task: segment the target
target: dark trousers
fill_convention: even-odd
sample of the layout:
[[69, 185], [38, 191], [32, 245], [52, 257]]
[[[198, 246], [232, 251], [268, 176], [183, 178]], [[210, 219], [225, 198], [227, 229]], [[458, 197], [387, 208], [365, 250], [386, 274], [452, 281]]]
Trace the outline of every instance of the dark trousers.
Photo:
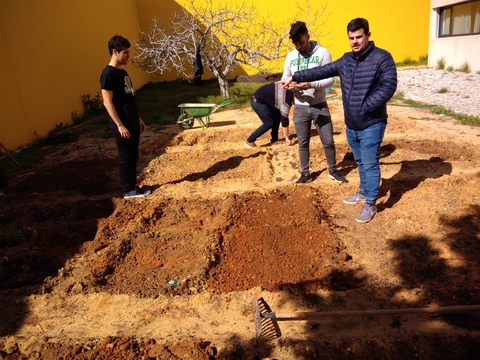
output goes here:
[[336, 150], [333, 135], [333, 126], [329, 110], [326, 102], [310, 106], [297, 105], [295, 103], [294, 110], [293, 120], [298, 140], [299, 148], [299, 154], [301, 169], [303, 174], [310, 174], [309, 167], [309, 157], [310, 153], [309, 149], [310, 141], [310, 132], [312, 121], [312, 119], [323, 146], [328, 167], [330, 172], [336, 169]]
[[130, 139], [125, 139], [121, 137], [120, 133], [116, 132], [115, 136], [118, 152], [118, 165], [121, 184], [125, 192], [128, 192], [134, 190], [136, 186], [136, 167], [138, 155], [140, 132], [136, 131], [137, 132], [130, 132]]
[[262, 125], [253, 132], [247, 140], [247, 141], [251, 143], [256, 141], [256, 139], [271, 129], [271, 143], [278, 141], [278, 133], [280, 124], [281, 116], [280, 111], [267, 105], [257, 102], [253, 96], [251, 98], [251, 104], [252, 108], [257, 114], [262, 122]]

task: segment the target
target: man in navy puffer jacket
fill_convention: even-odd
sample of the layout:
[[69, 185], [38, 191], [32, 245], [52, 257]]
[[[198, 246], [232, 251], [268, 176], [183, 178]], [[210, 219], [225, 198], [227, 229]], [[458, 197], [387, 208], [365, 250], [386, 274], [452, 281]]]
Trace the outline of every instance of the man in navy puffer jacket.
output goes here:
[[386, 51], [376, 47], [373, 41], [369, 41], [370, 35], [368, 20], [361, 18], [355, 18], [347, 26], [347, 31], [352, 52], [346, 53], [338, 60], [326, 65], [296, 72], [289, 78], [282, 80], [283, 87], [292, 89], [295, 82], [299, 83], [337, 76], [340, 76], [347, 139], [357, 164], [360, 178], [359, 191], [343, 200], [348, 204], [365, 203], [357, 219], [358, 222], [369, 222], [377, 211], [376, 203], [379, 191], [380, 179], [380, 148], [383, 138], [388, 116], [386, 108], [387, 101], [394, 95], [397, 85], [397, 72], [393, 57]]

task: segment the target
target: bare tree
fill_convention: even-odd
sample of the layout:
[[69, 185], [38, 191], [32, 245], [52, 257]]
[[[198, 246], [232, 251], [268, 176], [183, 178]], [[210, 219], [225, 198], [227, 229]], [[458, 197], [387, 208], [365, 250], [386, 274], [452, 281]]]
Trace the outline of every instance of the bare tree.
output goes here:
[[[194, 77], [193, 64], [200, 55], [202, 65], [207, 67], [217, 78], [220, 86], [221, 95], [231, 98], [228, 80], [228, 75], [240, 64], [254, 68], [260, 71], [268, 71], [271, 61], [281, 58], [288, 49], [288, 45], [282, 48], [288, 33], [284, 30], [290, 25], [275, 26], [268, 20], [268, 16], [260, 17], [254, 6], [248, 6], [244, 3], [231, 3], [214, 6], [211, 0], [204, 2], [198, 6], [194, 0], [189, 0], [188, 11], [184, 8], [181, 13], [173, 13], [170, 22], [170, 28], [168, 32], [161, 27], [157, 19], [153, 19], [153, 25], [149, 33], [140, 32], [140, 39], [134, 45], [138, 53], [133, 60], [135, 65], [148, 72], [160, 74], [172, 70], [185, 77], [190, 79]], [[307, 21], [307, 25], [311, 24], [322, 16], [325, 8], [316, 12], [312, 19]]]

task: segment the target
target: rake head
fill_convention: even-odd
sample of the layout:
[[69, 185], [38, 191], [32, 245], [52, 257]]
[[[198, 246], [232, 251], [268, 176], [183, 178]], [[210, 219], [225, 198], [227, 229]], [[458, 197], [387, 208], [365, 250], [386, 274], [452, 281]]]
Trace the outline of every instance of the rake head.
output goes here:
[[277, 322], [275, 318], [267, 317], [262, 316], [262, 313], [272, 313], [270, 308], [263, 298], [254, 297], [252, 305], [255, 325], [256, 336], [257, 340], [272, 340], [277, 338], [281, 336], [281, 332]]

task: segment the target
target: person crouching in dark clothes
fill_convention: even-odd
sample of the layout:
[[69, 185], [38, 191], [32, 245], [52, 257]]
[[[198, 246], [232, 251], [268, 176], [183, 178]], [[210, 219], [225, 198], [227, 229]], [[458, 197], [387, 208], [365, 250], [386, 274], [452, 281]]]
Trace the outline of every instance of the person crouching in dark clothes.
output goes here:
[[274, 144], [278, 142], [278, 131], [281, 123], [285, 140], [284, 144], [288, 146], [293, 144], [289, 137], [289, 120], [288, 116], [293, 100], [293, 92], [282, 88], [281, 84], [277, 84], [273, 82], [264, 85], [257, 89], [257, 90], [251, 98], [251, 104], [252, 108], [257, 114], [262, 122], [262, 125], [251, 134], [245, 142], [245, 145], [249, 148], [256, 147], [255, 141], [262, 135], [271, 129], [271, 137], [270, 144]]

